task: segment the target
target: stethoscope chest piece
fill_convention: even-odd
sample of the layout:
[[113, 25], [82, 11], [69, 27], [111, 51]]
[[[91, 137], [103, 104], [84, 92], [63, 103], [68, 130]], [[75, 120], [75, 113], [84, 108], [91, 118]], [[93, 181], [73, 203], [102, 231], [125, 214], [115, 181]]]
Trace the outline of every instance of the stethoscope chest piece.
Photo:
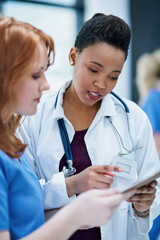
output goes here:
[[63, 168], [63, 172], [65, 177], [69, 177], [75, 174], [73, 173], [76, 173], [76, 168], [73, 167], [73, 160], [67, 160], [68, 169], [65, 165]]

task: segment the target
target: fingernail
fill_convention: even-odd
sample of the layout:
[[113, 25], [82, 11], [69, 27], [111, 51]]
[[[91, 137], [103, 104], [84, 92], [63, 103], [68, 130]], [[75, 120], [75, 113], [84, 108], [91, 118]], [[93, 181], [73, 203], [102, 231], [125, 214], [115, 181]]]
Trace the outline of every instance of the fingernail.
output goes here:
[[122, 171], [121, 172], [124, 170], [120, 167], [118, 167], [118, 171]]

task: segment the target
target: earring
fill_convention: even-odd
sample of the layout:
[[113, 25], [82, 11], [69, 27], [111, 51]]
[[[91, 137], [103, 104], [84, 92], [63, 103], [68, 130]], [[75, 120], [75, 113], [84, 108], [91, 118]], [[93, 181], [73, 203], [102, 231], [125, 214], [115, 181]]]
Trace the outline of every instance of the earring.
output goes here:
[[75, 65], [74, 64], [73, 60], [71, 60], [70, 63], [71, 66]]

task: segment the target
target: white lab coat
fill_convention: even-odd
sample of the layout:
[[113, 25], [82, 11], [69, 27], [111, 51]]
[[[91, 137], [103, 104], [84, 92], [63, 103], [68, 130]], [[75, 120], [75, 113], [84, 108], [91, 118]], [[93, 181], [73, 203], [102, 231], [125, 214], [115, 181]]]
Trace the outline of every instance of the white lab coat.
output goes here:
[[[69, 198], [67, 194], [63, 172], [59, 172], [59, 163], [64, 153], [64, 151], [57, 123], [57, 118], [64, 118], [70, 141], [71, 142], [75, 133], [73, 126], [64, 115], [62, 106], [63, 94], [71, 82], [67, 82], [62, 87], [59, 93], [56, 110], [54, 105], [57, 93], [45, 96], [38, 108], [37, 114], [31, 117], [27, 117], [23, 123], [21, 130], [21, 136], [28, 145], [26, 152], [27, 157], [34, 169], [43, 186], [44, 198], [44, 203], [45, 209], [57, 208], [68, 204], [75, 196]], [[85, 142], [89, 156], [93, 165], [112, 164], [113, 157], [121, 151], [125, 151], [122, 147], [117, 134], [106, 116], [111, 116], [111, 117], [123, 140], [124, 144], [127, 148], [131, 149], [132, 145], [128, 133], [126, 115], [122, 104], [109, 93], [103, 100], [100, 108], [96, 116], [88, 130], [85, 136]], [[133, 141], [135, 146], [142, 146], [144, 147], [126, 156], [137, 163], [137, 177], [144, 177], [147, 173], [151, 174], [160, 169], [160, 165], [153, 138], [151, 126], [145, 113], [134, 103], [126, 99], [123, 101], [128, 105], [130, 112], [130, 125]], [[158, 189], [156, 198], [151, 207], [150, 216], [145, 219], [135, 216], [134, 212], [130, 203], [124, 202], [117, 209], [109, 222], [105, 226], [101, 226], [101, 232], [102, 240], [127, 240], [148, 239], [147, 233], [151, 227], [153, 219], [159, 214], [160, 210], [159, 208], [160, 198]], [[115, 177], [114, 185], [123, 186], [128, 186], [131, 182], [123, 178]]]

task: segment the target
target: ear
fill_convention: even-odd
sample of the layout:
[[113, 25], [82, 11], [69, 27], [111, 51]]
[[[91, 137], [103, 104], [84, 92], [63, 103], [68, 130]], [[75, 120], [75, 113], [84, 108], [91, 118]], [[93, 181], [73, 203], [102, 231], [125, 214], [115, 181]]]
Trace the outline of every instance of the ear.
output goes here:
[[76, 61], [77, 51], [78, 53], [77, 48], [73, 47], [72, 47], [69, 54], [69, 62], [71, 66], [74, 66]]

